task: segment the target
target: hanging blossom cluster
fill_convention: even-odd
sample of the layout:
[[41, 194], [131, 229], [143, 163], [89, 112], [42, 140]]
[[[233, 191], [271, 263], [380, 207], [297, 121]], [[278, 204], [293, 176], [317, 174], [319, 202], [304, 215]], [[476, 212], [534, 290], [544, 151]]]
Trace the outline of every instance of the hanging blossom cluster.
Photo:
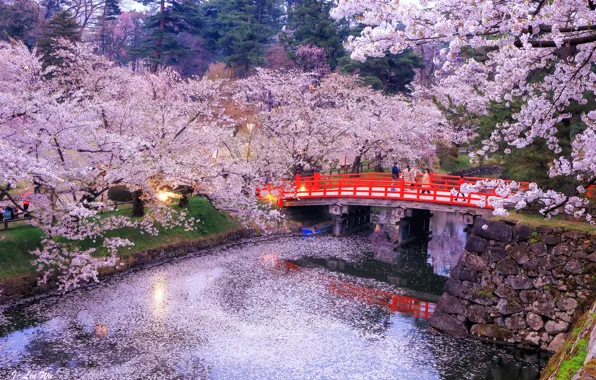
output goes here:
[[[522, 149], [537, 141], [544, 141], [546, 147], [556, 154], [563, 153], [557, 137], [558, 124], [571, 116], [567, 110], [571, 103], [586, 105], [596, 86], [596, 75], [591, 69], [596, 60], [596, 4], [590, 0], [562, 0], [542, 1], [442, 0], [434, 2], [421, 1], [420, 5], [396, 0], [340, 0], [331, 15], [338, 19], [348, 18], [366, 26], [359, 37], [350, 37], [347, 43], [353, 59], [363, 60], [370, 56], [380, 56], [430, 44], [446, 44], [435, 61], [443, 69], [437, 73], [440, 77], [433, 92], [469, 107], [472, 112], [479, 112], [491, 100], [509, 107], [514, 103], [521, 106], [512, 116], [513, 121], [497, 125], [491, 137], [474, 156], [484, 156], [502, 149], [507, 153], [514, 149]], [[550, 176], [568, 176], [583, 182], [586, 187], [596, 181], [596, 156], [592, 153], [596, 146], [596, 117], [593, 110], [583, 117], [585, 130], [576, 136], [569, 156], [562, 156], [553, 163], [550, 170]], [[539, 199], [548, 214], [562, 206], [565, 212], [577, 215], [582, 214], [583, 202], [577, 201], [578, 191], [566, 196], [547, 191], [533, 190], [522, 193], [512, 190], [509, 195], [522, 198], [527, 205]], [[467, 58], [462, 49], [471, 48], [486, 52], [486, 59]], [[517, 198], [506, 201], [521, 206]], [[465, 87], [472, 91], [456, 91]]]

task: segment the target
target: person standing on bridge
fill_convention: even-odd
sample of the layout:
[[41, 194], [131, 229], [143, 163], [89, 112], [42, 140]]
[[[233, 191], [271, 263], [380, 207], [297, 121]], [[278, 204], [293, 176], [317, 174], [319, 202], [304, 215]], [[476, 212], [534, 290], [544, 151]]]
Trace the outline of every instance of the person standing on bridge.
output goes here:
[[466, 199], [465, 195], [461, 192], [461, 186], [464, 184], [465, 180], [463, 175], [460, 175], [460, 177], [457, 184], [457, 194], [454, 200], [456, 201], [460, 200], [459, 199], [460, 194], [462, 198], [462, 201], [465, 201]]
[[392, 191], [396, 191], [395, 187], [395, 180], [396, 182], [399, 178], [400, 170], [396, 162], [395, 162], [391, 169], [392, 171], [392, 178], [394, 182], [392, 184], [393, 187], [389, 190]]
[[416, 179], [418, 175], [419, 174], [423, 174], [418, 170], [417, 165], [414, 164], [412, 168], [409, 172], [409, 176], [408, 180], [411, 184], [411, 187], [414, 187], [416, 183]]
[[426, 193], [429, 194], [431, 193], [430, 189], [431, 185], [431, 172], [429, 168], [427, 168], [424, 173], [421, 181], [423, 189], [420, 194], [422, 194]]

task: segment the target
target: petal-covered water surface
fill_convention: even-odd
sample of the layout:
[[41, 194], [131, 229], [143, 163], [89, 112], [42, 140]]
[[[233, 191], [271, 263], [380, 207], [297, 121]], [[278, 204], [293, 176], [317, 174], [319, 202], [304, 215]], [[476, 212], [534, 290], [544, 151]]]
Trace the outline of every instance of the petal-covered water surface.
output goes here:
[[[373, 249], [367, 237], [336, 238], [324, 237], [312, 238], [287, 237], [278, 239], [245, 242], [112, 278], [92, 287], [7, 308], [0, 323], [0, 378], [38, 374], [67, 379], [446, 379], [537, 378], [541, 366], [507, 350], [478, 342], [429, 333], [427, 319], [437, 298], [437, 281], [415, 282], [416, 277], [436, 277], [426, 251], [408, 250], [399, 253], [402, 257], [389, 267], [374, 258]], [[396, 277], [408, 278], [407, 266], [425, 266], [429, 268], [413, 268], [409, 281], [417, 290], [395, 286]]]

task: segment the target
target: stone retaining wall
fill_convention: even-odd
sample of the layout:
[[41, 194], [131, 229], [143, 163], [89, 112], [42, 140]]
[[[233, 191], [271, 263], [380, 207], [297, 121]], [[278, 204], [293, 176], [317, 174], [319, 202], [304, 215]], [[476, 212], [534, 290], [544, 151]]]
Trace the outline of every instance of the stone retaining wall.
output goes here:
[[531, 347], [554, 352], [561, 347], [572, 324], [592, 302], [596, 293], [596, 239], [580, 232], [566, 232], [560, 229], [541, 227], [533, 229], [525, 225], [490, 221], [479, 218], [474, 225], [462, 255], [445, 286], [444, 293], [430, 322], [431, 328], [458, 336], [473, 336], [478, 338], [526, 347]]
[[[109, 267], [99, 268], [99, 277], [105, 277], [119, 272], [123, 272], [135, 267], [162, 262], [177, 257], [185, 256], [199, 250], [211, 247], [225, 242], [229, 242], [244, 238], [253, 237], [257, 235], [256, 231], [248, 229], [238, 229], [223, 233], [206, 236], [205, 238], [193, 241], [186, 241], [161, 247], [154, 248], [133, 254], [122, 256], [120, 264], [117, 268], [113, 267]], [[18, 300], [42, 294], [50, 291], [56, 289], [58, 284], [55, 279], [50, 279], [47, 284], [38, 285], [39, 274], [35, 273], [21, 276], [0, 281], [0, 305], [9, 303]]]

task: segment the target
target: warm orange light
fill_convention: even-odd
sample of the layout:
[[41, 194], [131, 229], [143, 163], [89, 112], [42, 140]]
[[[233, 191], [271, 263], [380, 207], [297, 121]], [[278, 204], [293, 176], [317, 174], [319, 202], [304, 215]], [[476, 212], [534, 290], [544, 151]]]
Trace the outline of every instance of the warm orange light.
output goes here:
[[161, 202], [166, 202], [171, 199], [174, 198], [180, 198], [180, 196], [179, 194], [167, 191], [162, 191], [157, 193], [157, 199]]

